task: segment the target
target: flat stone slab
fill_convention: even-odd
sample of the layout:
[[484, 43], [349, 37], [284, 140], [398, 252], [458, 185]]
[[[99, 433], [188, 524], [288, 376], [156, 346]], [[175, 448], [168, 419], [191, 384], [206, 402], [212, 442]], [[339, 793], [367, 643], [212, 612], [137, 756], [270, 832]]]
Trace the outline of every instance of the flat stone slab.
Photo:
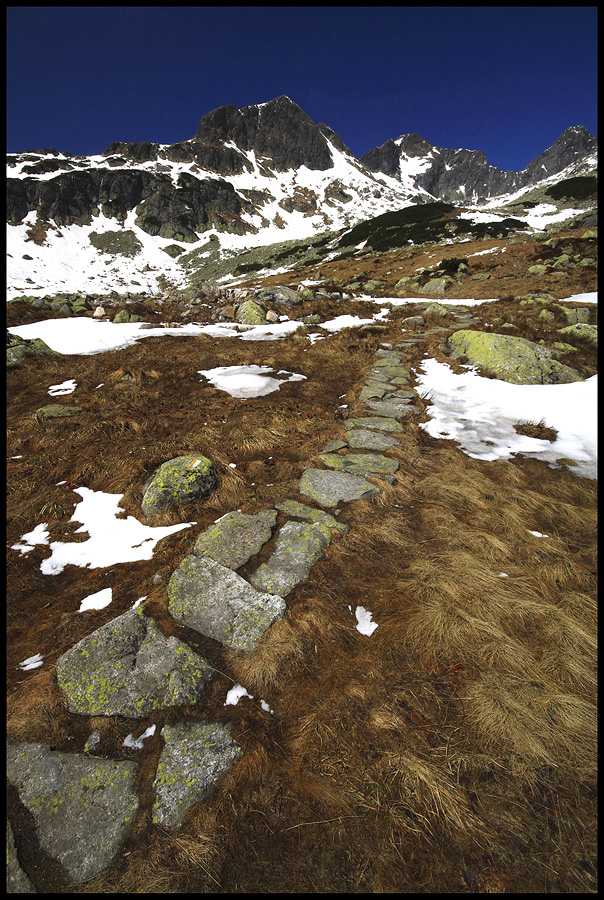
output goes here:
[[[339, 522], [331, 515], [323, 510], [319, 510], [297, 501], [287, 500], [275, 505], [280, 510], [291, 516], [309, 520], [313, 522], [321, 523], [344, 534], [348, 532], [348, 526], [343, 523]], [[345, 442], [338, 442], [345, 446]]]
[[365, 404], [369, 409], [382, 416], [395, 419], [404, 418], [412, 414], [420, 414], [419, 408], [410, 402], [403, 400], [390, 401], [389, 399], [384, 401], [367, 401]]
[[348, 472], [355, 474], [369, 473], [374, 474], [393, 474], [399, 467], [398, 461], [379, 454], [369, 453], [351, 453], [344, 455], [324, 453], [318, 455], [326, 465], [339, 471]]
[[250, 583], [259, 590], [285, 597], [298, 584], [306, 580], [313, 565], [321, 558], [323, 549], [331, 542], [331, 533], [327, 525], [317, 522], [310, 524], [287, 522], [280, 530], [274, 552], [266, 563], [261, 564], [249, 578]]
[[390, 435], [382, 434], [378, 432], [372, 432], [366, 429], [350, 430], [347, 435], [348, 446], [353, 449], [370, 450], [386, 450], [395, 447], [401, 447], [400, 442]]
[[390, 389], [388, 382], [380, 382], [378, 383], [366, 384], [361, 390], [359, 396], [360, 401], [364, 401], [374, 399], [381, 399]]
[[229, 725], [198, 723], [180, 723], [174, 726], [165, 726], [161, 732], [165, 743], [159, 761], [154, 784], [156, 797], [152, 813], [153, 822], [168, 827], [180, 827], [189, 808], [209, 796], [220, 780], [242, 754], [242, 748], [231, 738]]
[[138, 766], [135, 762], [103, 759], [52, 750], [43, 744], [33, 743], [7, 744], [7, 777], [16, 788], [21, 800], [33, 816], [41, 849], [62, 864], [70, 880], [81, 883], [101, 871], [110, 863], [125, 839], [138, 806], [136, 779]]
[[143, 719], [153, 710], [198, 702], [215, 673], [210, 664], [174, 636], [165, 637], [155, 622], [144, 614], [143, 608], [139, 606], [128, 611], [90, 634], [61, 656], [57, 663], [57, 679], [72, 712], [87, 715], [118, 715]]
[[274, 509], [268, 509], [254, 515], [245, 514], [238, 511], [229, 512], [199, 536], [193, 548], [193, 554], [200, 557], [208, 556], [234, 571], [243, 565], [253, 556], [260, 552], [265, 543], [269, 541], [276, 526], [278, 512]]
[[344, 422], [345, 429], [364, 428], [395, 433], [399, 433], [404, 432], [404, 427], [399, 423], [390, 418], [379, 416], [362, 417], [350, 418]]
[[281, 596], [259, 592], [246, 581], [230, 569], [208, 557], [201, 558], [193, 555], [186, 557], [172, 575], [167, 588], [169, 602], [168, 609], [174, 619], [206, 636], [217, 640], [234, 650], [249, 652], [253, 650], [264, 633], [285, 613], [286, 605]]
[[336, 472], [328, 470], [309, 468], [303, 474], [299, 483], [299, 492], [325, 507], [334, 507], [340, 502], [348, 502], [360, 499], [365, 499], [378, 494], [380, 490], [367, 482], [364, 478], [347, 473]]

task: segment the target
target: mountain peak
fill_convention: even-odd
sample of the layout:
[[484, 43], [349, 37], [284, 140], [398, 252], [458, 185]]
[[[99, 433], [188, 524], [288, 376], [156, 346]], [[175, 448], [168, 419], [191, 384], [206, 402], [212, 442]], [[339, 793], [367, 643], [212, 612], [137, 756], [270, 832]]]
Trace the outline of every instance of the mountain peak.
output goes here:
[[257, 156], [269, 158], [276, 170], [283, 171], [304, 165], [312, 170], [325, 170], [334, 166], [328, 142], [319, 128], [290, 97], [283, 95], [270, 101], [240, 109], [232, 105], [220, 107], [202, 117], [193, 140], [219, 146], [231, 141], [243, 152], [254, 151]]

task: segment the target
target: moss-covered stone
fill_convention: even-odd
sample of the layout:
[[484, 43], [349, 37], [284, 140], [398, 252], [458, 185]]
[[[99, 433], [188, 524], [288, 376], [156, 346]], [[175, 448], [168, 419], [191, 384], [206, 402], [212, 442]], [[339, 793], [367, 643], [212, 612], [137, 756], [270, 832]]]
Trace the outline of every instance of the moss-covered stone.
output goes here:
[[146, 484], [141, 509], [148, 520], [156, 512], [174, 508], [187, 502], [208, 496], [218, 487], [219, 481], [218, 472], [213, 462], [203, 455], [189, 454], [168, 461], [161, 466]]
[[349, 453], [342, 455], [334, 453], [322, 453], [318, 456], [326, 465], [338, 471], [349, 472], [353, 474], [393, 474], [399, 467], [399, 463], [393, 459], [377, 453]]
[[498, 334], [488, 334], [478, 331], [460, 330], [451, 335], [448, 340], [449, 345], [454, 352], [467, 358], [469, 362], [486, 370], [501, 380], [516, 384], [535, 384], [566, 383], [582, 380], [580, 374], [575, 370], [558, 362], [549, 350], [523, 338]]
[[193, 548], [193, 553], [200, 557], [208, 556], [234, 571], [246, 563], [252, 556], [260, 552], [261, 548], [271, 537], [277, 521], [277, 512], [273, 509], [267, 509], [255, 515], [250, 515], [235, 511], [228, 513], [199, 536]]
[[559, 334], [566, 334], [583, 339], [595, 346], [598, 344], [598, 330], [597, 326], [584, 323], [576, 323], [563, 328], [559, 330]]
[[36, 411], [36, 418], [39, 420], [45, 420], [57, 418], [65, 418], [75, 416], [81, 412], [80, 408], [67, 406], [56, 404], [51, 404], [41, 408]]
[[138, 807], [136, 780], [137, 766], [135, 762], [93, 758], [77, 754], [57, 751], [38, 743], [8, 744], [7, 753], [7, 777], [17, 790], [21, 801], [33, 816], [38, 840], [43, 851], [62, 864], [71, 880], [80, 883], [95, 875], [107, 866], [118, 851], [126, 836]]
[[265, 313], [261, 306], [252, 300], [246, 300], [238, 307], [236, 317], [241, 324], [256, 325], [266, 324], [267, 321]]

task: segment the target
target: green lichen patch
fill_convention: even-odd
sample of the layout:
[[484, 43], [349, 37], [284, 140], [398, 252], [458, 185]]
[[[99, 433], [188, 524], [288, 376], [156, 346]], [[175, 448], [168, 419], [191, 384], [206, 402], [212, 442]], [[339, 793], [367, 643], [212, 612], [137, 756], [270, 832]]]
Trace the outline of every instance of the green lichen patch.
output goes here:
[[219, 481], [218, 471], [211, 460], [200, 454], [189, 454], [168, 461], [161, 465], [146, 485], [141, 507], [147, 519], [157, 512], [176, 507], [190, 501], [206, 497], [218, 487]]

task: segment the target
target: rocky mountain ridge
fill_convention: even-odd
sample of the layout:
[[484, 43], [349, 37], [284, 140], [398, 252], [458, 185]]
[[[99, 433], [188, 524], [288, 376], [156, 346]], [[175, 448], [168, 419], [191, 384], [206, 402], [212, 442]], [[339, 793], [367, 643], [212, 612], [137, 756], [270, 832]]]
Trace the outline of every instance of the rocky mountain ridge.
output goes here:
[[521, 171], [503, 171], [489, 164], [484, 152], [461, 149], [456, 150], [434, 146], [417, 133], [403, 135], [365, 153], [359, 160], [371, 171], [381, 172], [402, 182], [408, 177], [407, 170], [410, 166], [419, 170], [415, 176], [415, 182], [435, 198], [455, 202], [485, 203], [486, 199], [537, 186], [547, 178], [574, 167], [577, 173], [595, 166], [597, 150], [597, 137], [582, 126], [572, 126], [564, 131], [551, 146], [533, 160]]
[[[224, 106], [203, 115], [192, 139], [166, 145], [150, 142], [114, 142], [98, 156], [79, 157], [52, 149], [8, 155], [7, 220], [9, 226], [9, 296], [60, 290], [117, 289], [127, 283], [154, 291], [161, 277], [185, 286], [190, 276], [182, 262], [195, 253], [197, 268], [218, 255], [223, 259], [292, 239], [308, 240], [347, 229], [362, 221], [442, 198], [455, 205], [476, 205], [495, 196], [504, 203], [510, 192], [527, 191], [554, 181], [594, 170], [597, 139], [582, 127], [572, 127], [522, 172], [503, 172], [489, 165], [482, 152], [433, 147], [418, 134], [404, 135], [356, 159], [337, 134], [324, 123], [315, 124], [290, 98], [283, 96], [265, 103], [246, 107]], [[121, 272], [127, 259], [128, 273]]]

